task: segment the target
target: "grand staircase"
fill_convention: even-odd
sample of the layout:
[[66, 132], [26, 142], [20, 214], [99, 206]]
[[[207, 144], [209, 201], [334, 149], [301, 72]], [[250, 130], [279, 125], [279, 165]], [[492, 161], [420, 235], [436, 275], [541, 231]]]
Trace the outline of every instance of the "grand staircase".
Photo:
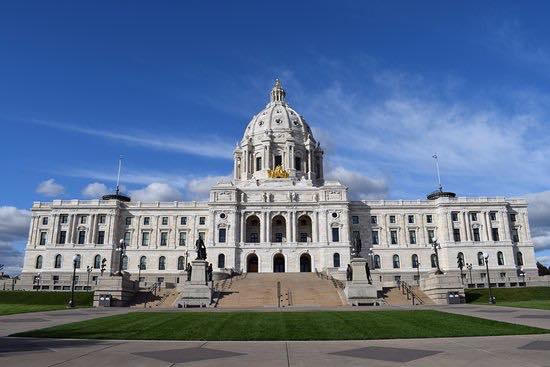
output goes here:
[[[315, 273], [246, 273], [242, 275], [234, 277], [218, 282], [215, 286], [217, 290], [215, 298], [215, 306], [219, 308], [246, 308], [269, 307], [338, 307], [344, 304], [341, 297], [338, 282]], [[280, 286], [278, 292], [278, 282]]]
[[[383, 295], [383, 299], [386, 304], [394, 306], [409, 305], [413, 305], [412, 295], [410, 292], [407, 296], [407, 291], [403, 292], [403, 289], [396, 287], [390, 288], [384, 288]], [[421, 290], [417, 287], [411, 287], [411, 290], [414, 295], [414, 305], [420, 305], [433, 304], [433, 301]]]

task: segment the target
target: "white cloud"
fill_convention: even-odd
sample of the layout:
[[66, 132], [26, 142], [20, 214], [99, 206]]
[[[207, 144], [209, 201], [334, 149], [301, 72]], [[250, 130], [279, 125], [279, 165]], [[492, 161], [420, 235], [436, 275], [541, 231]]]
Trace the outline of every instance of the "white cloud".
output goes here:
[[216, 184], [223, 181], [228, 181], [232, 178], [229, 176], [204, 176], [206, 177], [191, 178], [187, 183], [185, 187], [186, 191], [190, 197], [196, 200], [207, 200], [209, 193], [211, 187]]
[[46, 196], [56, 196], [62, 194], [64, 191], [64, 187], [61, 185], [55, 182], [56, 181], [52, 178], [51, 178], [40, 183], [35, 191]]
[[386, 198], [388, 191], [388, 186], [384, 179], [374, 179], [357, 172], [338, 166], [326, 173], [327, 179], [339, 181], [345, 185], [348, 186], [351, 199], [358, 200], [377, 199]]
[[543, 191], [545, 192], [532, 193], [524, 196], [527, 198], [529, 205], [528, 209], [529, 211], [529, 218], [533, 240], [537, 251], [548, 249], [550, 249], [550, 191]]
[[102, 183], [96, 182], [94, 182], [89, 184], [82, 190], [82, 194], [86, 197], [93, 198], [99, 198], [104, 195], [106, 195], [109, 191], [106, 185]]
[[141, 189], [132, 191], [130, 193], [133, 201], [142, 201], [146, 202], [159, 201], [176, 201], [181, 200], [182, 196], [178, 189], [166, 183], [158, 182], [154, 182]]
[[19, 242], [23, 242], [27, 238], [29, 229], [31, 215], [30, 211], [22, 210], [9, 206], [2, 206], [0, 209], [0, 263], [4, 265], [3, 272], [10, 274], [16, 274], [21, 270], [24, 255], [23, 251], [15, 246]]

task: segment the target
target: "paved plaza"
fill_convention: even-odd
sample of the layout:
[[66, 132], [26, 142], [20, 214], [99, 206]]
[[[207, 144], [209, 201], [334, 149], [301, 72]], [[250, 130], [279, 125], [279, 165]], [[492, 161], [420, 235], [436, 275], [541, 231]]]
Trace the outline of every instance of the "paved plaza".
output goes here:
[[[111, 341], [19, 338], [6, 337], [13, 333], [116, 314], [127, 313], [130, 309], [80, 309], [12, 315], [0, 317], [0, 365], [4, 367], [19, 366], [31, 367], [50, 366], [133, 366], [241, 366], [394, 366], [398, 365], [419, 366], [550, 366], [550, 334], [540, 335], [454, 338], [375, 340], [362, 341], [276, 342], [249, 342], [171, 341]], [[452, 307], [424, 307], [437, 310], [550, 329], [550, 311], [490, 306], [461, 305]], [[372, 310], [391, 309], [404, 309], [408, 307], [385, 307]], [[346, 308], [352, 312], [358, 308]]]

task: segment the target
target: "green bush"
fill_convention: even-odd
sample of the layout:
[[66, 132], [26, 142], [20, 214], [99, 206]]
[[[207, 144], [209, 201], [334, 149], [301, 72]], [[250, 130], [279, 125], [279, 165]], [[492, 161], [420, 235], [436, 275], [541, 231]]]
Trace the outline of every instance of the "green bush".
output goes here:
[[[0, 304], [16, 304], [39, 305], [67, 305], [70, 299], [70, 292], [49, 292], [39, 291], [41, 292], [33, 291], [0, 291]], [[92, 306], [93, 300], [93, 292], [75, 292], [74, 296], [76, 306]]]
[[[510, 302], [521, 301], [544, 300], [550, 300], [550, 287], [524, 287], [520, 288], [492, 288], [492, 295], [496, 298], [497, 302]], [[482, 289], [467, 289], [465, 292], [467, 303], [484, 303], [488, 301], [489, 293], [489, 288], [484, 288]]]

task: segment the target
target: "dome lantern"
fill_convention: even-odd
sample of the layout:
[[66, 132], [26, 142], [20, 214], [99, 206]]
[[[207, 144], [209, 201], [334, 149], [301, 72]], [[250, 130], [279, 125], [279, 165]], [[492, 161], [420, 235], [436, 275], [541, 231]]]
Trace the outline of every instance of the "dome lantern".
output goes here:
[[271, 91], [271, 102], [284, 102], [285, 100], [286, 93], [284, 89], [283, 89], [279, 79], [276, 79], [275, 84]]

